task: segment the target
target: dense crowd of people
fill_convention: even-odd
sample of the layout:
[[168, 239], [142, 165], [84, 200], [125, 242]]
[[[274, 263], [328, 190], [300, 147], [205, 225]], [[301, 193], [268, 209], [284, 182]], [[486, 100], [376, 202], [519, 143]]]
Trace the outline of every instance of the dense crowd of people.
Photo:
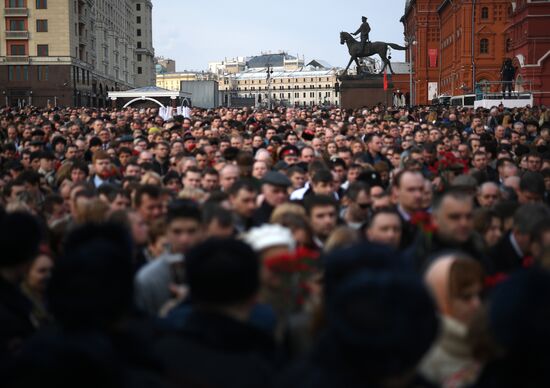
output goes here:
[[550, 387], [550, 146], [550, 112], [544, 107], [477, 109], [439, 106], [404, 108], [377, 106], [356, 110], [327, 107], [258, 109], [244, 108], [192, 109], [189, 117], [177, 116], [165, 121], [154, 108], [101, 109], [83, 108], [1, 108], [0, 113], [0, 368], [2, 386], [157, 387]]

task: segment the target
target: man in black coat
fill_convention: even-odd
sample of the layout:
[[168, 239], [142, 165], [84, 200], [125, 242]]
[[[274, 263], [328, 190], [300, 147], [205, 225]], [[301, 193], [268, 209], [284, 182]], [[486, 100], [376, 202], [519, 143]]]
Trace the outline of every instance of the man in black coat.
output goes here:
[[189, 387], [268, 387], [273, 376], [275, 347], [273, 339], [265, 332], [252, 326], [247, 322], [259, 288], [259, 261], [252, 249], [244, 243], [233, 239], [211, 239], [192, 249], [186, 257], [186, 270], [189, 287], [192, 310], [180, 331], [168, 335], [158, 341], [155, 347], [156, 354], [164, 363], [166, 378], [176, 386]]
[[516, 69], [513, 65], [511, 58], [506, 58], [501, 69], [502, 91], [502, 95], [504, 99], [507, 91], [508, 91], [508, 96], [510, 99], [513, 87], [513, 81], [516, 73]]
[[516, 212], [514, 216], [514, 225], [511, 231], [507, 233], [493, 249], [490, 254], [490, 268], [492, 273], [502, 273], [507, 274], [523, 267], [530, 266], [532, 261], [530, 249], [531, 241], [531, 235], [535, 232], [535, 228], [538, 223], [546, 218], [550, 218], [550, 209], [543, 204], [527, 204], [521, 206]]
[[401, 218], [403, 227], [400, 248], [405, 249], [409, 248], [415, 240], [418, 230], [417, 226], [413, 222], [414, 215], [422, 209], [422, 203], [425, 180], [421, 173], [416, 171], [402, 170], [395, 175], [393, 183], [393, 193], [397, 201], [397, 209]]
[[254, 225], [260, 226], [265, 223], [269, 223], [271, 214], [275, 208], [288, 200], [288, 194], [287, 192], [288, 188], [291, 184], [291, 182], [287, 176], [279, 172], [273, 171], [268, 171], [262, 179], [262, 185], [261, 190], [263, 198], [262, 202], [258, 209], [256, 209], [253, 215], [253, 221]]
[[2, 250], [0, 257], [0, 358], [5, 355], [15, 353], [26, 338], [33, 334], [36, 328], [37, 321], [33, 319], [31, 312], [32, 304], [20, 290], [19, 285], [30, 263], [37, 255], [41, 237], [41, 228], [35, 217], [26, 213], [14, 213], [0, 216], [0, 246]]
[[428, 267], [435, 256], [448, 250], [457, 250], [466, 253], [478, 261], [487, 272], [490, 266], [483, 252], [483, 242], [480, 236], [474, 232], [473, 213], [474, 206], [472, 194], [460, 188], [452, 188], [434, 199], [433, 206], [433, 224], [434, 230], [430, 232], [420, 232], [416, 240], [416, 244], [414, 248], [415, 264], [417, 271], [422, 272]]
[[382, 149], [383, 145], [381, 136], [377, 134], [369, 134], [365, 136], [364, 142], [365, 142], [367, 146], [367, 150], [363, 156], [362, 160], [366, 163], [370, 163], [373, 167], [375, 163], [380, 162], [385, 162], [388, 166], [392, 166], [390, 162], [382, 153]]

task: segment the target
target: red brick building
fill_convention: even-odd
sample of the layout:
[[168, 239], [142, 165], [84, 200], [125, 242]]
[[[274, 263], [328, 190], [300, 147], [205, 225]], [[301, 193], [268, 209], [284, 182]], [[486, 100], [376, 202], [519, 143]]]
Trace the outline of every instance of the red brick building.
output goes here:
[[518, 70], [516, 77], [516, 89], [520, 90], [524, 89], [533, 91], [534, 103], [538, 105], [550, 105], [550, 2], [542, 0], [517, 0], [512, 3], [511, 23], [506, 30], [505, 40], [506, 55], [514, 60], [514, 64]]
[[429, 103], [434, 94], [439, 94], [438, 92], [429, 94], [428, 90], [438, 86], [440, 77], [439, 64], [440, 40], [440, 32], [439, 17], [437, 11], [438, 6], [441, 4], [441, 0], [406, 0], [405, 13], [401, 20], [405, 28], [405, 38], [409, 42], [410, 46], [406, 53], [407, 62], [412, 63], [413, 76], [412, 104], [416, 105]]
[[413, 71], [413, 104], [427, 104], [436, 95], [458, 95], [474, 92], [475, 84], [487, 82], [494, 91], [500, 88], [500, 70], [505, 57], [515, 58], [514, 62], [518, 69], [517, 89], [534, 90], [535, 103], [549, 103], [550, 95], [550, 34], [547, 29], [550, 24], [550, 1], [544, 0], [407, 0], [405, 7], [405, 14], [401, 20], [404, 25], [406, 38], [414, 43], [406, 53], [407, 61], [412, 63]]
[[458, 95], [475, 90], [471, 82], [479, 83], [488, 82], [492, 89], [500, 89], [500, 71], [506, 54], [505, 31], [509, 23], [512, 8], [509, 0], [493, 0], [459, 1], [444, 0], [438, 8], [438, 12], [441, 23], [441, 60], [440, 67], [441, 71], [439, 92], [448, 95]]

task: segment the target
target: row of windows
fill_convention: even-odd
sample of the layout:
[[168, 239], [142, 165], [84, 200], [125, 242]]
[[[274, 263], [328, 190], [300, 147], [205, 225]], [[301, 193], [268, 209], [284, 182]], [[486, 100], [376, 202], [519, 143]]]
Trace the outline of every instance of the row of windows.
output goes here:
[[[9, 19], [8, 22], [8, 31], [26, 31], [27, 29], [24, 19]], [[48, 20], [44, 19], [40, 19], [36, 20], [36, 32], [48, 32]]]
[[[482, 54], [488, 54], [489, 52], [489, 40], [485, 38], [479, 40], [479, 53]], [[446, 39], [443, 44], [444, 47], [448, 46], [447, 41]], [[452, 38], [447, 38], [450, 39]]]
[[[325, 84], [324, 86], [322, 85], [309, 85], [310, 90], [311, 89], [318, 88], [324, 88], [322, 87], [328, 88], [332, 88], [331, 84]], [[300, 85], [294, 85], [294, 89], [298, 89], [301, 88], [306, 89], [308, 85], [302, 85], [300, 88]], [[282, 90], [286, 88], [285, 87], [286, 86], [281, 85], [280, 87], [279, 85], [279, 90]], [[248, 83], [239, 81], [238, 84], [240, 85]], [[291, 89], [291, 85], [287, 85], [286, 89], [290, 89]], [[228, 84], [227, 80], [224, 80], [224, 84]], [[275, 85], [274, 88], [278, 88]], [[251, 89], [253, 88], [255, 87], [251, 87]]]
[[[285, 93], [279, 93], [278, 97], [282, 99], [286, 97], [287, 98], [289, 99], [292, 98], [292, 94], [288, 92], [286, 96], [285, 97]], [[309, 98], [315, 98], [316, 94], [312, 92], [312, 93], [309, 94]], [[324, 97], [331, 97], [331, 92], [326, 92]], [[294, 98], [300, 98], [300, 93], [294, 93]], [[323, 96], [321, 92], [319, 92], [318, 97], [322, 99]], [[273, 92], [272, 98], [277, 98], [277, 94]], [[303, 98], [308, 98], [308, 97], [307, 93], [303, 93]], [[270, 95], [266, 94], [265, 94], [266, 99]]]
[[[319, 77], [316, 81], [315, 78], [305, 78], [301, 79], [293, 78], [294, 79], [289, 78], [284, 78], [279, 80], [279, 83], [284, 83], [286, 79], [286, 83], [290, 83], [292, 79], [294, 82], [317, 82], [328, 81], [331, 79], [328, 77], [322, 77], [324, 78]], [[243, 80], [245, 81], [240, 81], [238, 82], [243, 82], [245, 84], [249, 83], [252, 84], [256, 83], [256, 80], [249, 80], [251, 81]], [[277, 83], [278, 79], [273, 79], [273, 83]], [[260, 85], [260, 83], [264, 82], [264, 80], [259, 80], [257, 81]], [[228, 83], [228, 80], [224, 80], [224, 83]]]
[[[8, 8], [25, 8], [25, 0], [8, 0]], [[36, 9], [47, 9], [47, 0], [36, 0]]]
[[[494, 10], [495, 17], [492, 19], [502, 20], [503, 14], [506, 12], [508, 16], [512, 16], [513, 10], [512, 6], [508, 6], [505, 12], [502, 7], [497, 5]], [[480, 16], [482, 20], [488, 20], [489, 18], [489, 8], [487, 7], [482, 7], [481, 9]]]
[[[23, 44], [13, 44], [9, 46], [9, 55], [14, 56], [24, 56], [28, 55], [26, 51], [26, 46]], [[38, 45], [37, 46], [37, 56], [42, 56], [40, 57], [49, 56], [49, 45], [46, 45], [40, 44]]]
[[[29, 81], [29, 66], [25, 65], [11, 65], [7, 66], [8, 74], [8, 81]], [[49, 76], [49, 66], [36, 66], [36, 80], [41, 81], [47, 81]]]
[[[253, 86], [249, 88], [247, 87], [243, 87], [239, 86], [238, 85], [237, 90], [243, 90], [247, 91], [248, 90], [255, 91], [256, 89], [257, 88]], [[312, 84], [309, 88], [310, 89], [321, 89], [324, 87], [320, 85], [318, 87], [314, 87]], [[259, 85], [258, 90], [263, 90], [261, 89], [267, 90], [268, 88], [267, 86], [263, 87]], [[333, 87], [331, 85], [327, 85], [323, 88], [330, 89]], [[278, 91], [279, 90], [286, 90], [282, 87], [279, 87]], [[306, 89], [306, 85], [303, 85], [303, 89]], [[273, 87], [274, 90], [277, 90], [277, 87]], [[299, 89], [297, 85], [294, 89]], [[286, 89], [290, 90], [290, 86]]]

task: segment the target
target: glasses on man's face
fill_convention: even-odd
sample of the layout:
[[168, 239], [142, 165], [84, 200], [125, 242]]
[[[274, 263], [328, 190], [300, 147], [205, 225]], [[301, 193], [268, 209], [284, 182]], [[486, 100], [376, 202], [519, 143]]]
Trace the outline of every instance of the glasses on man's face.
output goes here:
[[358, 203], [357, 205], [363, 210], [365, 210], [369, 208], [371, 206], [370, 203]]

